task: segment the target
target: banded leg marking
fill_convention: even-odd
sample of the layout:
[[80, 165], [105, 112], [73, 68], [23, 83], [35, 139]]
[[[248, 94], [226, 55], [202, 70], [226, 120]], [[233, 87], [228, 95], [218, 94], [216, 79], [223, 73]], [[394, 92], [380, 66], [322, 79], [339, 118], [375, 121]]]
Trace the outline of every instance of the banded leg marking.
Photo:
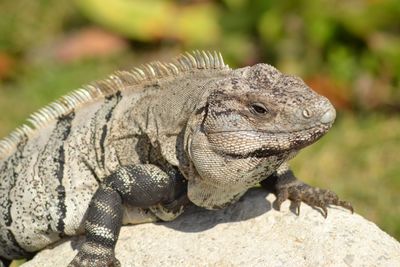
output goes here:
[[182, 177], [178, 174], [172, 175], [166, 173], [157, 166], [149, 164], [144, 165], [126, 166], [122, 167], [105, 179], [93, 197], [88, 209], [87, 216], [85, 223], [86, 241], [78, 253], [69, 266], [120, 266], [119, 262], [114, 255], [114, 250], [122, 223], [123, 207], [123, 203], [142, 208], [148, 208], [152, 206], [165, 204], [167, 212], [171, 202], [171, 213], [177, 216], [176, 209], [180, 213], [182, 209], [176, 203], [183, 206], [185, 202], [174, 200], [182, 198], [186, 184], [181, 181]]

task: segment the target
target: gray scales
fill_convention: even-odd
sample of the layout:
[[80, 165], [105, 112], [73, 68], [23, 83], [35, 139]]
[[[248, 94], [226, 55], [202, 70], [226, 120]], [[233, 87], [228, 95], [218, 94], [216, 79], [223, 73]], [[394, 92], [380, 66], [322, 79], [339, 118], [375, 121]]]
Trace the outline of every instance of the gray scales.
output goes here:
[[219, 52], [197, 52], [183, 54], [170, 63], [154, 62], [132, 70], [117, 72], [105, 80], [96, 82], [59, 99], [31, 115], [25, 124], [18, 128], [0, 142], [0, 255], [4, 262], [21, 257], [30, 257], [37, 251], [67, 236], [86, 234], [86, 240], [69, 266], [120, 266], [113, 252], [122, 225], [172, 220], [181, 214], [187, 205], [195, 205], [209, 209], [221, 209], [236, 201], [250, 188], [260, 184], [277, 195], [274, 207], [278, 210], [283, 201], [290, 199], [299, 210], [301, 202], [320, 208], [323, 215], [327, 217], [327, 205], [340, 205], [352, 211], [351, 204], [341, 200], [331, 191], [312, 187], [296, 179], [287, 163], [301, 149], [315, 142], [329, 130], [335, 119], [335, 110], [328, 100], [314, 92], [299, 77], [283, 74], [268, 64], [259, 64], [234, 70], [228, 67]]

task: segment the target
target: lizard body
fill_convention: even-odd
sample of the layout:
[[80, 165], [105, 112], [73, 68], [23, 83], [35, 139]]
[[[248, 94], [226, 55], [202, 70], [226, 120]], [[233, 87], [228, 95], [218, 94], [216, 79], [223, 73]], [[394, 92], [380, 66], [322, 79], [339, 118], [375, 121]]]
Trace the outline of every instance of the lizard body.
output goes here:
[[121, 224], [172, 220], [183, 212], [185, 206], [191, 203], [209, 209], [223, 208], [239, 199], [250, 188], [260, 184], [277, 193], [277, 209], [281, 202], [289, 198], [299, 206], [303, 202], [322, 208], [326, 217], [326, 205], [333, 204], [352, 209], [350, 204], [339, 200], [333, 192], [311, 187], [295, 179], [287, 163], [300, 149], [313, 143], [326, 133], [335, 119], [335, 110], [328, 100], [309, 89], [300, 78], [281, 73], [270, 65], [263, 64], [232, 70], [224, 63], [220, 54], [205, 52], [185, 53], [173, 63], [155, 62], [128, 72], [120, 72], [83, 89], [77, 90], [33, 114], [26, 123], [0, 142], [0, 256], [7, 259], [26, 257], [63, 237], [86, 233], [87, 240], [69, 266], [91, 266], [120, 265], [113, 255]]

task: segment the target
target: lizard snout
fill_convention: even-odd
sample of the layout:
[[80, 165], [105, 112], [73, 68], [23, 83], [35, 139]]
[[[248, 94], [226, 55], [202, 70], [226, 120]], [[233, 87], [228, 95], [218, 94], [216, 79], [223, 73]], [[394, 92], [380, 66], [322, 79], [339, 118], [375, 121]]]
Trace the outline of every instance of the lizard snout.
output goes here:
[[320, 121], [324, 124], [330, 124], [335, 120], [336, 116], [336, 112], [332, 105], [331, 106], [321, 117]]

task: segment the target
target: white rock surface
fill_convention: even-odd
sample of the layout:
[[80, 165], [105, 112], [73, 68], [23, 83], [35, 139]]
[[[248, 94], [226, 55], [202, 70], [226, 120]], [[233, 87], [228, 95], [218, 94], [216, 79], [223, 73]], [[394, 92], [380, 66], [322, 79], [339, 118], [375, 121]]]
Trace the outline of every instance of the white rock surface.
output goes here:
[[[274, 196], [260, 189], [253, 189], [242, 200], [226, 209], [218, 211], [209, 211], [198, 209], [192, 209], [174, 221], [168, 223], [146, 224], [123, 227], [116, 248], [116, 255], [123, 266], [216, 266], [220, 267], [237, 266], [400, 266], [400, 243], [382, 231], [373, 223], [356, 214], [350, 214], [347, 210], [331, 207], [328, 211], [328, 218], [324, 219], [320, 212], [303, 204], [300, 216], [296, 216], [289, 208], [289, 201], [282, 204], [281, 213], [271, 208]], [[82, 237], [45, 250], [36, 255], [33, 260], [26, 263], [22, 267], [45, 266], [66, 266], [77, 252], [76, 248], [81, 246]]]

